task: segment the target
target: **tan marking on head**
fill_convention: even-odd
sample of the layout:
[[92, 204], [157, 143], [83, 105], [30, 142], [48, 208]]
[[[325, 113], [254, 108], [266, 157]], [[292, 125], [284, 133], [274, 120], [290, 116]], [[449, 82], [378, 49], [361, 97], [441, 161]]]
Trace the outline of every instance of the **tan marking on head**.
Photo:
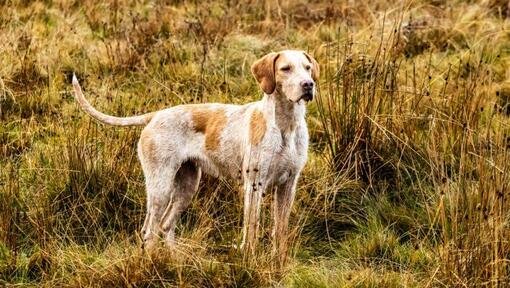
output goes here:
[[258, 145], [262, 140], [266, 132], [266, 120], [263, 114], [260, 110], [254, 110], [252, 114], [251, 114], [249, 131], [249, 135], [250, 143], [253, 145]]
[[191, 112], [193, 128], [196, 132], [203, 133], [205, 136], [205, 149], [213, 151], [218, 149], [220, 145], [220, 139], [221, 133], [225, 127], [227, 123], [227, 117], [224, 110], [222, 109], [213, 110], [206, 108], [198, 106], [196, 107], [190, 106], [187, 108]]
[[146, 129], [142, 131], [140, 138], [140, 143], [143, 157], [150, 161], [149, 162], [153, 163], [157, 161], [158, 159], [156, 152], [156, 142], [154, 138], [155, 134], [153, 131]]
[[281, 54], [272, 52], [266, 55], [254, 63], [251, 68], [252, 73], [259, 84], [264, 93], [268, 94], [272, 94], [276, 88], [275, 69], [275, 63], [278, 58]]

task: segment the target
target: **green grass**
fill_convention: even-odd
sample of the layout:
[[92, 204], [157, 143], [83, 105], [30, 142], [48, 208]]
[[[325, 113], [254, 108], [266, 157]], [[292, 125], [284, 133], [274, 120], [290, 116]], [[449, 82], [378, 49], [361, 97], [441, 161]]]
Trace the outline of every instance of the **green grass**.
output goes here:
[[[130, 287], [136, 286], [239, 287], [265, 286], [302, 287], [504, 287], [509, 285], [509, 186], [510, 84], [507, 71], [510, 63], [509, 10], [506, 1], [406, 1], [396, 4], [388, 0], [364, 1], [214, 1], [207, 3], [176, 1], [158, 2], [110, 0], [95, 4], [88, 1], [6, 1], [0, 3], [0, 285]], [[254, 258], [247, 258], [231, 246], [240, 240], [242, 207], [239, 187], [225, 179], [204, 178], [192, 204], [178, 223], [178, 248], [149, 255], [141, 248], [140, 231], [145, 211], [144, 179], [135, 153], [140, 128], [118, 128], [99, 125], [78, 109], [71, 94], [70, 77], [76, 71], [88, 98], [100, 111], [119, 116], [134, 115], [185, 103], [216, 102], [241, 104], [259, 99], [262, 95], [249, 70], [252, 63], [264, 54], [286, 48], [300, 48], [312, 53], [321, 65], [320, 96], [308, 106], [307, 120], [310, 132], [309, 159], [300, 180], [291, 219], [292, 241], [288, 263], [281, 268], [270, 253], [270, 196], [264, 200], [262, 240]]]

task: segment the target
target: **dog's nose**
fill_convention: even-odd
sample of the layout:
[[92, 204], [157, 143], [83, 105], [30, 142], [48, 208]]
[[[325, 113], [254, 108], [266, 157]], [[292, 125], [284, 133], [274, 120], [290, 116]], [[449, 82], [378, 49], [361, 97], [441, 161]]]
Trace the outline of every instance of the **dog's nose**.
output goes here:
[[312, 80], [302, 80], [304, 81], [300, 81], [302, 82], [300, 83], [303, 89], [304, 90], [306, 91], [311, 90], [313, 89], [314, 83]]

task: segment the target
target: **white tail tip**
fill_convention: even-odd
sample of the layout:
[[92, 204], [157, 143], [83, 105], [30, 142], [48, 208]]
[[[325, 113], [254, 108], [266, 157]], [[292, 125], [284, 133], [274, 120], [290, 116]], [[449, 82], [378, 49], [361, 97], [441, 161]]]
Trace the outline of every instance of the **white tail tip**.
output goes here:
[[74, 85], [78, 85], [79, 83], [77, 78], [75, 74], [76, 73], [73, 73], [72, 82]]

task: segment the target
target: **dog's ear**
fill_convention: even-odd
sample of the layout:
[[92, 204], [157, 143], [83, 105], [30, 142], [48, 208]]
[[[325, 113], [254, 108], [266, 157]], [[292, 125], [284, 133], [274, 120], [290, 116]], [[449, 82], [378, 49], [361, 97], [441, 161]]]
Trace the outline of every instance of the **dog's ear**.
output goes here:
[[311, 75], [313, 80], [316, 82], [318, 81], [319, 77], [319, 65], [317, 61], [311, 56], [308, 53], [304, 52], [303, 52], [306, 57], [312, 64], [312, 71]]
[[275, 69], [276, 60], [278, 59], [280, 53], [271, 52], [255, 62], [252, 66], [251, 69], [253, 75], [259, 84], [264, 93], [268, 94], [272, 94], [276, 88]]

